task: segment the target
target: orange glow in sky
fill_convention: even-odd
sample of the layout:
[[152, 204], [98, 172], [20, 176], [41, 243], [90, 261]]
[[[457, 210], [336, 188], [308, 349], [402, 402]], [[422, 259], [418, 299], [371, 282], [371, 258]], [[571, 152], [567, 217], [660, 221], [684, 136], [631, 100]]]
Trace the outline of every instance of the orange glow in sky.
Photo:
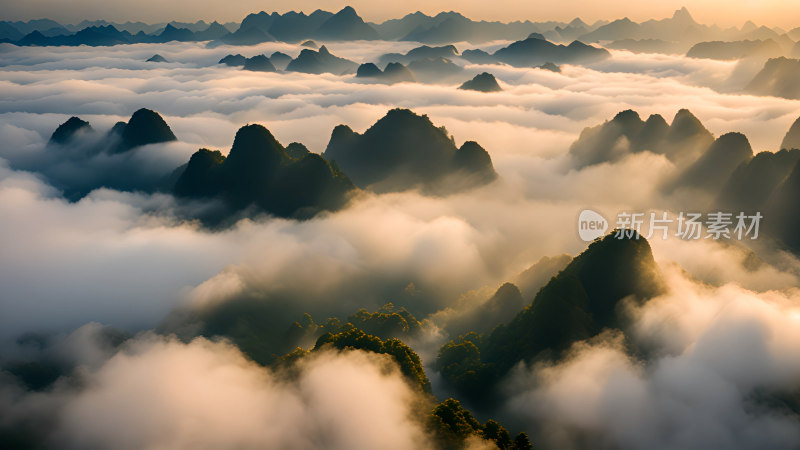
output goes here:
[[2, 17], [6, 20], [23, 20], [46, 17], [66, 23], [75, 23], [85, 19], [102, 19], [121, 22], [130, 20], [154, 23], [172, 20], [193, 21], [201, 19], [238, 22], [250, 12], [301, 10], [309, 13], [316, 9], [336, 11], [347, 5], [352, 5], [365, 20], [379, 22], [419, 10], [429, 14], [445, 11], [454, 10], [474, 19], [509, 21], [522, 20], [543, 21], [548, 20], [569, 21], [577, 16], [590, 23], [599, 19], [611, 20], [626, 17], [636, 21], [667, 17], [682, 6], [686, 6], [699, 23], [739, 27], [749, 19], [759, 25], [779, 26], [788, 30], [800, 26], [800, 2], [793, 0], [665, 0], [656, 1], [624, 0], [599, 2], [592, 0], [530, 1], [478, 0], [405, 0], [401, 2], [379, 2], [360, 0], [341, 1], [337, 0], [241, 0], [231, 1], [207, 0], [69, 0], [38, 0], [12, 1], [4, 0]]

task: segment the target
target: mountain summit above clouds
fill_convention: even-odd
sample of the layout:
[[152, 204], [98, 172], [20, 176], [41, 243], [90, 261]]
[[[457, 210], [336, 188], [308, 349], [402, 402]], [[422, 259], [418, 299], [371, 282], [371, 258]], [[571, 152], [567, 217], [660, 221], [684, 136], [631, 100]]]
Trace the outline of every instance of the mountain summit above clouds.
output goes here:
[[227, 217], [245, 209], [255, 207], [258, 211], [284, 217], [310, 217], [322, 210], [335, 210], [341, 208], [348, 200], [347, 194], [355, 188], [346, 175], [320, 155], [294, 149], [291, 156], [266, 128], [261, 125], [254, 124], [241, 127], [237, 132], [227, 158], [217, 151], [201, 149], [192, 155], [187, 165], [178, 169], [178, 178], [171, 191], [180, 197], [198, 199], [222, 199], [225, 209], [203, 217], [211, 223], [218, 223]]
[[361, 135], [345, 125], [339, 125], [334, 129], [324, 154], [327, 159], [333, 161], [347, 173], [358, 186], [371, 188], [380, 192], [406, 190], [416, 188], [433, 192], [450, 192], [486, 184], [497, 177], [489, 155], [481, 146], [473, 142], [466, 142], [459, 149], [444, 127], [436, 127], [427, 116], [417, 114], [407, 109], [393, 109]]
[[138, 146], [173, 141], [178, 140], [167, 123], [157, 112], [143, 108], [135, 112], [121, 131], [120, 135], [121, 141], [116, 151], [121, 152], [126, 151]]
[[596, 337], [603, 332], [611, 330], [630, 332], [631, 319], [626, 313], [625, 305], [640, 305], [666, 291], [665, 283], [647, 240], [640, 236], [617, 238], [613, 232], [595, 241], [539, 290], [530, 304], [505, 323], [496, 324], [492, 330], [483, 334], [474, 332], [462, 334], [442, 346], [435, 364], [447, 384], [474, 402], [486, 405], [491, 403], [495, 385], [518, 364], [555, 361], [563, 357], [574, 343]]
[[68, 142], [79, 133], [86, 133], [94, 131], [89, 122], [83, 120], [77, 117], [73, 116], [59, 126], [52, 134], [49, 140], [49, 143], [54, 144], [64, 144]]

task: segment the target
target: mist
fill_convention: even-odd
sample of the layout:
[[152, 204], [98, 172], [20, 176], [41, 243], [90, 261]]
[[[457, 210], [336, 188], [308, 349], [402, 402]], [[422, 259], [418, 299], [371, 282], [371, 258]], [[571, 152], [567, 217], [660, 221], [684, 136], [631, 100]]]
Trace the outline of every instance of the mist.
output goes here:
[[[677, 213], [713, 202], [715, 193], [664, 190], [685, 168], [651, 149], [586, 166], [578, 165], [569, 150], [584, 128], [602, 124], [627, 108], [671, 120], [682, 107], [690, 110], [715, 137], [734, 131], [745, 134], [754, 152], [775, 152], [798, 114], [800, 101], [740, 93], [761, 65], [612, 50], [610, 59], [585, 65], [562, 64], [560, 72], [495, 64], [470, 64], [455, 78], [423, 83], [367, 84], [350, 75], [251, 72], [217, 63], [226, 54], [300, 54], [300, 45], [274, 42], [244, 46], [173, 42], [102, 47], [19, 47], [0, 43], [0, 287], [0, 435], [11, 428], [49, 448], [437, 448], [437, 438], [425, 421], [436, 402], [459, 394], [443, 380], [435, 365], [441, 345], [469, 331], [490, 332], [530, 305], [540, 288], [588, 247], [575, 228], [581, 210], [594, 209], [613, 225], [619, 211]], [[488, 407], [463, 401], [481, 423], [493, 417], [514, 433], [527, 431], [537, 446], [561, 448], [795, 448], [799, 440], [796, 403], [800, 366], [795, 343], [800, 336], [800, 260], [768, 233], [754, 242], [650, 238], [653, 255], [669, 289], [642, 304], [625, 303], [630, 328], [575, 343], [563, 359], [520, 362], [499, 384], [495, 403]], [[263, 124], [282, 145], [297, 142], [322, 155], [339, 123], [361, 134], [395, 107], [427, 115], [435, 126], [443, 126], [457, 147], [472, 140], [488, 151], [498, 179], [477, 187], [441, 195], [414, 188], [385, 193], [356, 188], [344, 207], [298, 220], [247, 210], [216, 228], [196, 219], [218, 201], [173, 196], [169, 177], [202, 147], [228, 154], [238, 129], [247, 124]], [[329, 317], [345, 319], [363, 307], [370, 313], [389, 302], [408, 309], [420, 322], [421, 331], [401, 338], [417, 353], [434, 389], [429, 395], [415, 391], [392, 356], [364, 350], [315, 349], [288, 363], [281, 359], [296, 343], [287, 339], [273, 364], [261, 365], [230, 335], [217, 336], [205, 325], [232, 312], [262, 312], [257, 331], [280, 337], [307, 313], [316, 322], [299, 345], [310, 351]], [[95, 150], [109, 143], [108, 130], [140, 108], [155, 109], [166, 121], [178, 141], [145, 145], [117, 155]], [[419, 46], [414, 42], [325, 41], [332, 54], [362, 63]], [[53, 131], [73, 115], [90, 122], [95, 131], [58, 146], [48, 142]], [[484, 71], [494, 74], [503, 91], [492, 93], [458, 90], [461, 83]], [[31, 387], [10, 368], [29, 363], [52, 369], [47, 384]], [[458, 50], [502, 48], [508, 41], [480, 44], [454, 43]], [[463, 446], [495, 445], [474, 433]], [[157, 52], [169, 63], [145, 62]]]

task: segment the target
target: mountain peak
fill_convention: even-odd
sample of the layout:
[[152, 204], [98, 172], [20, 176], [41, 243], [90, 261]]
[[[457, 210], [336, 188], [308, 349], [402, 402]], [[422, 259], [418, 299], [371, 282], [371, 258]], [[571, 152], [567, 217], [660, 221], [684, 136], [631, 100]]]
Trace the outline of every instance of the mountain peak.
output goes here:
[[781, 144], [781, 149], [800, 149], [800, 118], [798, 118], [792, 125], [789, 130], [786, 134]]
[[146, 62], [168, 62], [168, 60], [161, 55], [159, 54], [154, 54], [154, 55], [147, 59]]
[[694, 133], [697, 132], [703, 132], [708, 133], [708, 132], [697, 117], [687, 109], [684, 108], [679, 110], [674, 117], [671, 126], [671, 130], [681, 130]]
[[690, 166], [686, 170], [668, 189], [674, 189], [680, 187], [690, 187], [703, 189], [709, 192], [719, 192], [740, 165], [748, 162], [754, 157], [749, 141], [742, 133], [732, 132], [723, 135], [716, 139], [700, 157]]
[[399, 191], [421, 187], [432, 192], [446, 192], [474, 187], [488, 182], [496, 176], [487, 153], [476, 144], [468, 144], [461, 153], [445, 128], [435, 126], [427, 115], [419, 115], [408, 109], [394, 108], [360, 135], [345, 127], [336, 127], [323, 156], [336, 162], [351, 178], [355, 184], [381, 192]]
[[570, 22], [569, 22], [568, 26], [577, 27], [584, 27], [588, 26], [581, 18], [577, 17]]
[[345, 16], [343, 15], [354, 16], [358, 16], [357, 12], [356, 11], [353, 7], [348, 5], [349, 6], [346, 6], [336, 13], [336, 15], [340, 15]]
[[77, 117], [71, 117], [65, 122], [58, 126], [51, 136], [49, 141], [50, 143], [63, 144], [69, 141], [76, 133], [83, 132], [90, 132], [94, 130], [89, 123]]
[[364, 22], [352, 7], [347, 6], [326, 20], [319, 28], [316, 33], [317, 37], [326, 39], [347, 40], [377, 40], [379, 36], [376, 30]]
[[240, 128], [236, 133], [232, 147], [228, 157], [229, 161], [235, 161], [240, 158], [247, 158], [247, 155], [261, 152], [265, 149], [282, 147], [267, 128], [259, 124], [248, 124]]
[[621, 122], [625, 123], [632, 122], [641, 122], [641, 118], [637, 112], [631, 109], [627, 109], [620, 112], [611, 120], [617, 122]]
[[487, 72], [482, 73], [477, 75], [472, 79], [465, 82], [458, 88], [462, 90], [471, 90], [483, 92], [494, 92], [503, 91], [493, 75]]
[[566, 351], [572, 343], [598, 335], [606, 328], [626, 330], [629, 321], [620, 304], [631, 301], [643, 302], [664, 292], [665, 288], [659, 268], [654, 259], [648, 241], [637, 234], [633, 237], [617, 238], [613, 232], [591, 243], [585, 251], [575, 258], [537, 293], [532, 303], [519, 313], [513, 320], [484, 336], [480, 352], [481, 362], [493, 364], [500, 375], [504, 374], [520, 361], [529, 361], [544, 355]]
[[690, 22], [694, 22], [694, 20], [687, 8], [685, 6], [675, 11], [672, 17], [673, 20], [680, 20]]
[[120, 152], [129, 150], [134, 147], [151, 144], [178, 140], [168, 125], [158, 113], [152, 110], [143, 108], [136, 111], [122, 130], [121, 135], [122, 141], [117, 149]]

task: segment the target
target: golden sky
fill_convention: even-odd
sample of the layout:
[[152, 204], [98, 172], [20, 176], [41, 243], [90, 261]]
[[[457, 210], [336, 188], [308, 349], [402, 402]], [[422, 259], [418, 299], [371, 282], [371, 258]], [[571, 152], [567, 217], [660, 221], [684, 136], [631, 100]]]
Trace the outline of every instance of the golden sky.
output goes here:
[[238, 22], [249, 12], [301, 10], [310, 12], [318, 8], [335, 11], [348, 4], [356, 8], [360, 15], [370, 21], [381, 21], [419, 10], [430, 14], [445, 10], [456, 10], [473, 19], [510, 21], [515, 20], [570, 20], [578, 16], [588, 22], [600, 19], [616, 19], [626, 16], [637, 21], [670, 16], [675, 9], [685, 5], [700, 23], [740, 26], [749, 19], [760, 25], [780, 26], [787, 29], [800, 27], [800, 0], [611, 0], [602, 2], [591, 0], [527, 1], [493, 0], [409, 0], [388, 3], [363, 0], [340, 1], [336, 0], [163, 0], [0, 0], [0, 18], [14, 20], [46, 17], [68, 23], [77, 22], [85, 18], [117, 21], [138, 20], [152, 23], [173, 20], [193, 21], [200, 19]]

